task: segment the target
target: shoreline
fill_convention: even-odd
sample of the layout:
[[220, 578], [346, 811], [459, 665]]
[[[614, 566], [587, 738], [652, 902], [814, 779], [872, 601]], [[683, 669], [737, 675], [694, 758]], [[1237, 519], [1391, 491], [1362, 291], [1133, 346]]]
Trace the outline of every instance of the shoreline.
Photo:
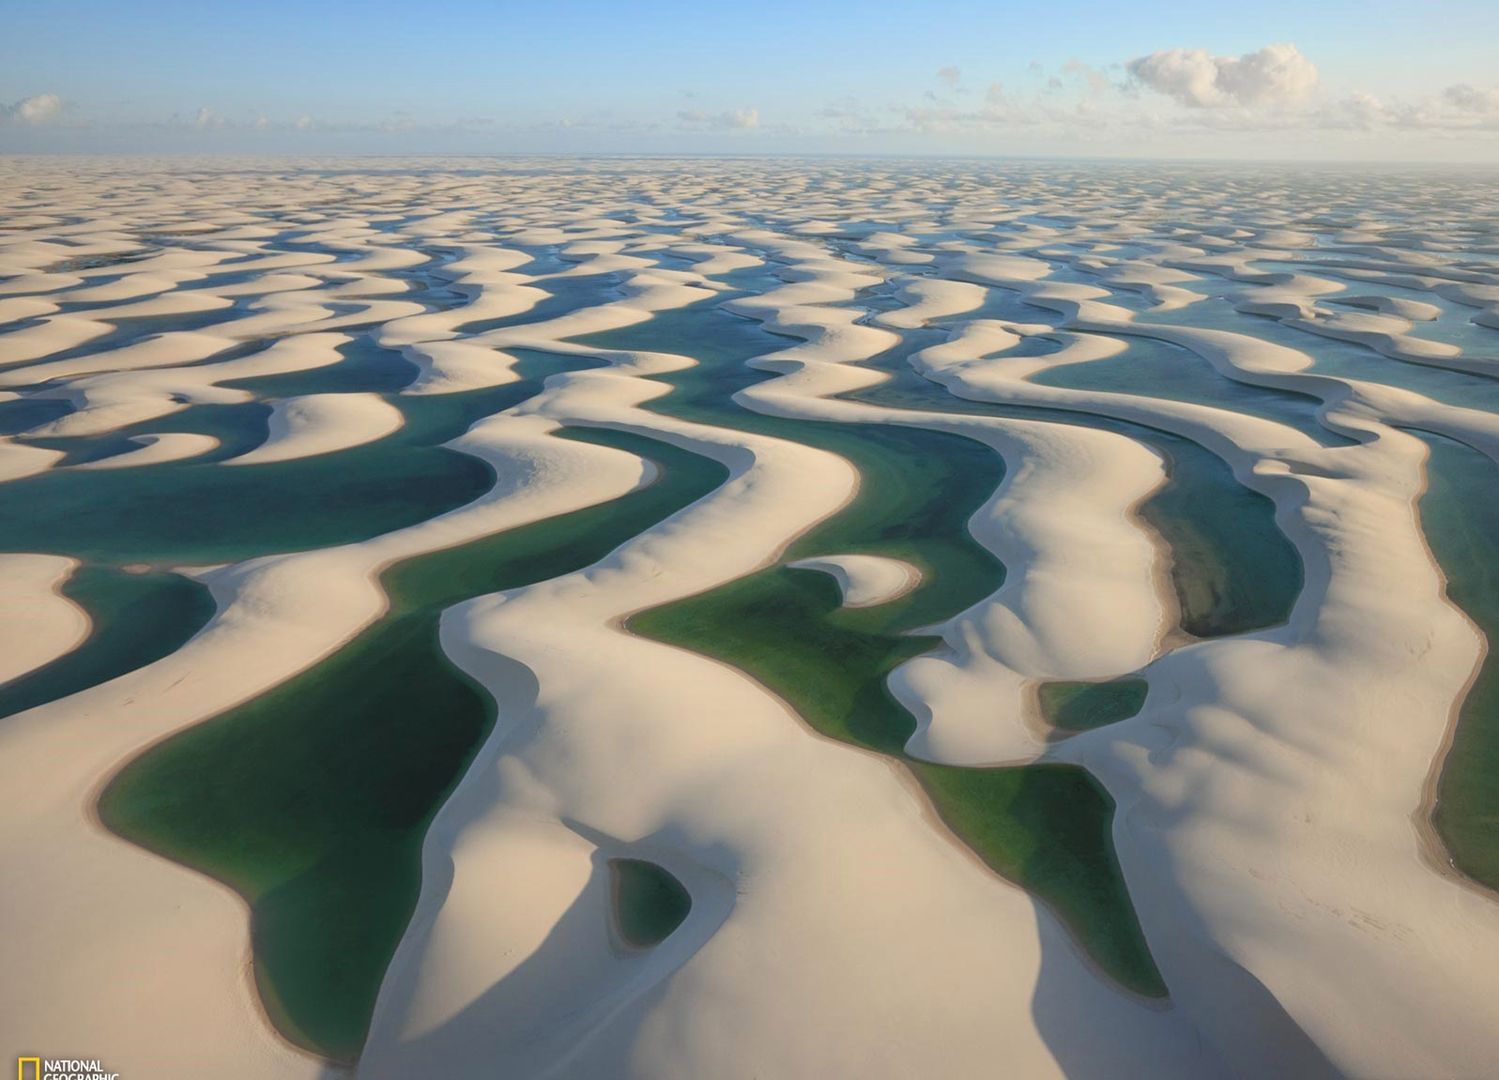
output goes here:
[[[174, 652], [0, 723], [0, 855], [28, 871], [0, 900], [10, 926], [0, 1028], [48, 1046], [85, 1036], [122, 1072], [187, 1072], [209, 1052], [229, 1080], [319, 1076], [296, 1002], [262, 991], [258, 913], [205, 856], [164, 867], [111, 832], [94, 800], [149, 753], [291, 685], [286, 724], [256, 727], [239, 773], [209, 772], [238, 818], [182, 782], [169, 809], [225, 845], [242, 817], [265, 850], [266, 882], [302, 857], [312, 888], [324, 853], [403, 813], [352, 751], [380, 747], [383, 708], [418, 735], [395, 764], [431, 764], [454, 701], [414, 678], [411, 703], [369, 707], [346, 754], [323, 751], [368, 692], [431, 664], [470, 686], [492, 718], [425, 819], [392, 823], [368, 881], [394, 881], [415, 849], [415, 904], [377, 986], [361, 1075], [380, 1080], [504, 1059], [513, 1072], [983, 1074], [998, 1060], [1026, 1075], [1194, 1077], [1222, 1071], [1469, 1074], [1499, 1053], [1482, 1005], [1499, 992], [1499, 895], [1457, 871], [1435, 827], [1465, 708], [1494, 644], [1456, 602], [1420, 508], [1431, 486], [1426, 431], [1499, 463], [1499, 394], [1464, 373], [1497, 346], [1448, 310], [1453, 288], [1482, 316], [1499, 296], [1499, 273], [1473, 252], [1489, 201], [1432, 172], [1351, 189], [1319, 179], [1317, 208], [1240, 182], [1118, 185], [1107, 173], [924, 166], [852, 171], [833, 162], [675, 166], [624, 161], [595, 169], [563, 160], [494, 168], [207, 165], [189, 189], [149, 162], [111, 175], [68, 161], [0, 161], [15, 229], [0, 231], [0, 423], [14, 550], [65, 536], [109, 603], [61, 657], [123, 619], [166, 640], [164, 599], [153, 624], [115, 571], [170, 566], [213, 590], [213, 616]], [[693, 899], [686, 921], [655, 948], [612, 949], [603, 859], [640, 857], [666, 868]], [[1147, 702], [1136, 716], [1070, 734], [1040, 723], [1039, 683], [1104, 681], [1145, 670]], [[227, 795], [277, 756], [328, 772], [329, 804], [280, 814]], [[317, 407], [260, 470], [213, 471], [246, 450], [270, 398]], [[841, 579], [780, 573], [791, 558], [904, 560], [923, 576], [893, 571]], [[418, 600], [432, 627], [382, 653], [360, 643]], [[648, 613], [685, 602], [683, 649], [634, 630]], [[61, 577], [12, 601], [56, 616], [60, 646], [68, 589]], [[321, 670], [338, 701], [298, 729], [292, 707]], [[694, 464], [686, 487], [648, 463], [655, 445]], [[1172, 997], [1142, 997], [1136, 947], [1145, 949]], [[1139, 943], [1094, 916], [1124, 898]], [[106, 668], [91, 658], [35, 692]], [[245, 500], [237, 525], [214, 490]]]

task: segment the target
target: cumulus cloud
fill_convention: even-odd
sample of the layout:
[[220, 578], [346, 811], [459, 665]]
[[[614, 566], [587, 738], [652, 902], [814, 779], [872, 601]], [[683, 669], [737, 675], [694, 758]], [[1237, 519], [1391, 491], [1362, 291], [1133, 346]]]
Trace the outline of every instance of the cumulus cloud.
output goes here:
[[[1319, 87], [1316, 67], [1292, 44], [1275, 44], [1240, 56], [1219, 57], [1202, 50], [1164, 50], [1121, 64], [1097, 68], [1074, 59], [1052, 72], [1035, 64], [1026, 70], [1037, 79], [1028, 87], [989, 83], [978, 104], [965, 108], [956, 100], [925, 91], [919, 103], [892, 104], [883, 123], [840, 116], [841, 130], [873, 135], [891, 133], [996, 139], [1041, 130], [1047, 137], [1085, 139], [1100, 131], [1132, 132], [1148, 136], [1213, 139], [1234, 132], [1273, 134], [1332, 130], [1389, 134], [1406, 130], [1456, 134], [1499, 131], [1499, 87], [1450, 86], [1419, 101], [1384, 100], [1360, 91], [1334, 100], [1313, 92]], [[1141, 99], [1146, 92], [1159, 92], [1187, 108], [1161, 111]]]
[[1277, 43], [1238, 57], [1214, 56], [1202, 49], [1165, 49], [1130, 61], [1126, 69], [1135, 81], [1192, 108], [1213, 108], [1239, 106], [1252, 108], [1281, 107], [1297, 104], [1308, 97], [1318, 82], [1317, 68], [1291, 43]]
[[28, 126], [43, 126], [57, 121], [64, 110], [64, 103], [58, 95], [51, 93], [45, 93], [24, 98], [10, 105], [0, 103], [0, 123], [5, 123]]
[[959, 86], [961, 82], [961, 72], [960, 68], [954, 65], [950, 65], [940, 68], [936, 73], [937, 77], [948, 86], [955, 88]]
[[676, 115], [681, 127], [699, 130], [713, 130], [717, 131], [757, 129], [760, 125], [759, 110], [752, 108], [742, 108], [715, 113], [710, 113], [697, 110], [681, 110]]

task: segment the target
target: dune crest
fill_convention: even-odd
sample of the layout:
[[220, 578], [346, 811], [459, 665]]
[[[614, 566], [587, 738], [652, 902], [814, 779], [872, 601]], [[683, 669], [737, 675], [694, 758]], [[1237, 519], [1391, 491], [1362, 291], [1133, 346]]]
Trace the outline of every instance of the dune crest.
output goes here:
[[[11, 159], [0, 168], [0, 479], [6, 691], [21, 703], [0, 724], [0, 859], [25, 870], [0, 887], [0, 1036], [15, 1044], [97, 1048], [123, 1074], [284, 1077], [465, 1075], [500, 1062], [514, 1076], [985, 1075], [1112, 1077], [1481, 1075], [1499, 1053], [1490, 1004], [1499, 994], [1499, 878], [1481, 836], [1499, 798], [1470, 777], [1498, 742], [1488, 507], [1499, 479], [1499, 291], [1489, 190], [1458, 177], [1026, 163], [623, 159], [193, 164]], [[194, 778], [192, 749], [231, 729], [222, 788], [287, 792], [244, 836], [131, 833], [111, 792], [150, 825]], [[387, 707], [348, 659], [363, 657], [396, 684], [416, 657], [451, 696]], [[306, 899], [343, 904], [327, 968], [305, 976]], [[335, 711], [362, 736], [313, 766], [275, 739], [321, 738]], [[1090, 694], [1083, 722], [1047, 724], [1040, 703]], [[170, 823], [229, 820], [211, 792]], [[423, 772], [422, 802], [366, 777]], [[357, 875], [372, 851], [392, 861], [375, 889]], [[310, 828], [345, 815], [364, 831], [330, 838]], [[620, 865], [653, 868], [640, 890], [621, 889]], [[344, 696], [324, 710], [294, 696], [332, 686]], [[396, 762], [358, 757], [387, 738]], [[630, 941], [626, 915], [661, 929]], [[272, 709], [303, 731], [257, 724]], [[466, 701], [469, 727], [439, 724]]]

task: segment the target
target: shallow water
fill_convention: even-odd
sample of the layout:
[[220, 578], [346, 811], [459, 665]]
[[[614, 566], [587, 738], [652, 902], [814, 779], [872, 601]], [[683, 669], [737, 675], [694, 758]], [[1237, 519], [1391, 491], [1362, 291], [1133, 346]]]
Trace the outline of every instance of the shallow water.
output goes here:
[[[1111, 801], [1085, 772], [1076, 768], [952, 769], [912, 760], [903, 752], [916, 720], [890, 696], [884, 681], [899, 663], [931, 650], [939, 641], [912, 631], [946, 619], [993, 593], [1003, 583], [1003, 568], [967, 532], [967, 523], [1003, 478], [1003, 461], [987, 446], [960, 436], [880, 424], [843, 426], [755, 414], [729, 403], [734, 390], [773, 376], [735, 362], [777, 348], [775, 341], [751, 324], [712, 308], [586, 339], [592, 346], [649, 348], [693, 356], [699, 365], [660, 378], [678, 389], [649, 407], [673, 415], [798, 441], [843, 455], [860, 471], [861, 489], [851, 504], [792, 543], [776, 566], [691, 598], [634, 615], [628, 625], [634, 632], [712, 656], [741, 668], [788, 701], [819, 732], [903, 760], [923, 783], [939, 814], [995, 870], [1026, 886], [1052, 905], [1111, 975], [1145, 994], [1165, 993], [1119, 878], [1108, 834]], [[871, 609], [843, 609], [836, 584], [822, 574], [784, 565], [802, 558], [839, 553], [877, 554], [902, 559], [923, 570], [923, 584], [900, 600]]]
[[[124, 319], [92, 342], [12, 363], [13, 333], [45, 324], [45, 314], [0, 321], [0, 366], [20, 396], [0, 402], [0, 437], [64, 453], [52, 468], [0, 483], [0, 551], [56, 553], [82, 560], [60, 591], [91, 615], [91, 635], [71, 652], [0, 687], [0, 718], [54, 702], [44, 720], [77, 723], [67, 697], [171, 656], [214, 617], [209, 592], [181, 570], [358, 542], [423, 523], [481, 497], [496, 479], [488, 464], [443, 444], [510, 408], [557, 405], [545, 388], [608, 360], [506, 346], [517, 382], [449, 395], [405, 395], [420, 369], [399, 350], [378, 346], [370, 299], [419, 303], [438, 341], [532, 326], [694, 274], [705, 242], [767, 261], [714, 276], [718, 296], [564, 346], [679, 353], [696, 365], [651, 377], [666, 390], [630, 421], [665, 417], [817, 447], [846, 458], [861, 474], [858, 496], [746, 576], [629, 616], [632, 630], [735, 666], [781, 697], [818, 734], [885, 757], [921, 784], [937, 844], [953, 836], [1060, 919], [1093, 966], [1115, 983], [1152, 997], [1168, 992], [1156, 935], [1169, 926], [1173, 958], [1202, 949], [1218, 964], [1248, 924], [1273, 928], [1287, 915], [1231, 846], [1208, 872], [1182, 830], [1196, 813], [1226, 813], [1243, 833], [1279, 834], [1286, 805], [1315, 807], [1318, 783], [1367, 788], [1316, 742], [1365, 737], [1328, 711], [1306, 723], [1296, 762], [1275, 757], [1273, 716], [1254, 726], [1228, 678], [1172, 681], [1189, 659], [1255, 656], [1268, 673], [1287, 655], [1335, 679], [1340, 659], [1286, 620], [1302, 596], [1308, 570], [1285, 534], [1301, 512], [1250, 489], [1215, 451], [1167, 430], [1156, 402], [1185, 402], [1278, 422], [1319, 444], [1297, 443], [1308, 475], [1341, 486], [1336, 456], [1365, 450], [1320, 422], [1322, 379], [1274, 390], [1230, 380], [1188, 350], [1139, 334], [1118, 357], [1039, 371], [1035, 384], [1130, 395], [1130, 416], [962, 399], [911, 369], [910, 356], [983, 318], [1068, 330], [1065, 315], [1026, 296], [1057, 282], [1094, 286], [1143, 325], [1225, 329], [1306, 353], [1310, 373], [1412, 390], [1443, 406], [1499, 412], [1499, 379], [1389, 359], [1373, 349], [1235, 310], [1269, 285], [1208, 274], [1178, 284], [1208, 298], [1170, 311], [1105, 279], [1121, 259], [1170, 268], [1258, 244], [1267, 229], [1302, 232], [1252, 268], [1336, 279], [1344, 289], [1313, 301], [1338, 313], [1352, 294], [1423, 300], [1442, 312], [1409, 332], [1499, 363], [1499, 333], [1472, 322], [1477, 311], [1378, 272], [1499, 285], [1490, 212], [1499, 194], [1476, 179], [1174, 169], [1120, 164], [1105, 172], [1057, 163], [474, 161], [212, 164], [179, 175], [146, 164], [71, 183], [75, 203], [51, 208], [43, 183], [0, 188], [6, 209], [58, 225], [0, 229], [0, 245], [54, 244], [34, 295], [78, 319], [117, 305], [66, 295], [126, 279], [157, 254], [195, 250], [223, 257], [177, 289], [209, 296], [271, 276], [305, 274], [341, 294], [325, 307], [352, 320], [335, 364], [226, 383], [167, 415], [81, 438], [41, 430], [87, 403], [90, 374], [42, 377], [57, 360], [98, 358], [161, 333], [220, 334], [223, 348], [184, 367], [206, 368], [320, 326], [281, 324], [253, 290], [215, 311]], [[582, 569], [723, 483], [724, 467], [665, 440], [591, 427], [566, 416], [560, 436], [618, 447], [663, 465], [658, 482], [604, 504], [410, 559], [382, 572], [390, 611], [332, 655], [227, 711], [175, 733], [155, 732], [114, 775], [94, 777], [100, 817], [125, 838], [232, 886], [250, 904], [254, 979], [269, 1015], [291, 1042], [341, 1063], [358, 1058], [384, 974], [420, 893], [420, 853], [433, 819], [494, 726], [494, 701], [444, 656], [437, 621], [453, 603]], [[1038, 761], [975, 769], [914, 760], [903, 749], [918, 721], [886, 688], [895, 667], [942, 645], [927, 630], [993, 595], [1006, 572], [967, 527], [1006, 476], [1001, 457], [977, 440], [905, 424], [791, 419], [758, 413], [736, 394], [778, 376], [749, 362], [793, 344], [721, 304], [808, 280], [857, 282], [831, 303], [871, 323], [906, 306], [903, 281], [961, 276], [960, 260], [985, 254], [1015, 255], [1051, 266], [1042, 280], [986, 286], [978, 309], [934, 320], [861, 365], [889, 377], [846, 398], [902, 410], [1029, 420], [1110, 431], [1159, 455], [1168, 476], [1136, 511], [1167, 557], [1177, 625], [1153, 628], [1163, 654], [1137, 671], [1040, 678], [994, 697], [996, 726], [1045, 719], [1055, 728]], [[1432, 451], [1420, 525], [1448, 580], [1448, 593], [1490, 639], [1499, 631], [1494, 464], [1468, 447], [1427, 435]], [[1433, 820], [1459, 871], [1498, 889], [1499, 680], [1490, 655], [1461, 703]], [[634, 841], [627, 816], [586, 825], [611, 838], [612, 929], [644, 999], [660, 1005], [649, 953], [687, 919], [694, 895]], [[360, 447], [253, 467], [224, 464], [267, 440], [273, 401], [338, 392], [378, 395], [401, 412], [404, 427]], [[802, 557], [852, 553], [904, 558], [923, 572], [920, 586], [888, 604], [846, 609], [831, 577], [785, 565]], [[525, 313], [457, 322], [480, 289], [448, 264], [489, 247], [521, 252], [546, 297]], [[130, 452], [141, 435], [211, 434], [219, 447], [183, 461], [96, 471], [72, 468]], [[671, 822], [684, 859], [734, 864], [741, 835], [718, 821]], [[1204, 976], [1170, 1013], [1206, 1032], [1243, 1001]], [[564, 822], [575, 809], [555, 761], [529, 747], [506, 747]], [[1192, 889], [1191, 874], [1247, 871], [1230, 917]], [[1042, 959], [1037, 1026], [1065, 1013], [1048, 978], [1078, 965], [1073, 947]], [[1306, 565], [1327, 556], [1317, 545], [1370, 542], [1321, 506]], [[876, 232], [903, 233], [931, 262], [904, 265], [859, 242]], [[1267, 938], [1230, 956], [1274, 1008], [1277, 972], [1254, 962]], [[89, 185], [110, 192], [104, 254], [88, 253]], [[652, 261], [643, 271], [577, 274], [580, 260], [614, 250]], [[1343, 895], [1327, 881], [1329, 907], [1374, 909], [1406, 893]], [[392, 246], [426, 261], [373, 272], [358, 264]], [[326, 256], [319, 264], [254, 271], [244, 266], [286, 252]], [[1061, 347], [1058, 335], [1034, 334], [1005, 355], [1046, 357]], [[608, 752], [557, 729], [556, 759]], [[90, 166], [0, 162], [6, 175]], [[223, 325], [256, 315], [254, 339], [230, 340]], [[7, 295], [28, 297], [26, 269], [5, 276]], [[716, 782], [721, 761], [703, 760], [692, 782]], [[113, 389], [154, 375], [112, 371]], [[1402, 732], [1446, 720], [1403, 716]], [[1141, 881], [1162, 911], [1137, 907]], [[714, 949], [672, 963], [712, 965]], [[1345, 234], [1383, 228], [1376, 245]], [[1414, 927], [1423, 912], [1385, 918]], [[734, 891], [763, 887], [752, 871]]]
[[1286, 621], [1300, 592], [1303, 578], [1300, 558], [1276, 522], [1274, 503], [1238, 482], [1227, 462], [1202, 446], [1170, 432], [1091, 413], [958, 399], [908, 368], [896, 366], [889, 381], [848, 396], [890, 406], [1073, 424], [1124, 434], [1156, 451], [1166, 463], [1168, 481], [1142, 503], [1137, 512], [1156, 530], [1168, 550], [1182, 629], [1196, 637], [1217, 637], [1260, 629]]
[[611, 859], [609, 863], [613, 889], [616, 914], [620, 933], [628, 944], [637, 948], [646, 948], [663, 942], [686, 918], [692, 905], [690, 893], [667, 870], [653, 863], [636, 859]]
[[718, 464], [652, 440], [620, 432], [569, 430], [566, 436], [643, 454], [666, 470], [656, 483], [620, 499], [408, 560], [387, 571], [382, 580], [391, 600], [391, 612], [330, 657], [261, 696], [152, 748], [117, 775], [98, 803], [105, 824], [124, 837], [222, 880], [250, 902], [257, 982], [279, 1028], [294, 1042], [338, 1060], [353, 1059], [362, 1043], [381, 978], [417, 899], [420, 845], [428, 824], [493, 724], [494, 702], [446, 659], [438, 642], [438, 619], [445, 608], [473, 596], [528, 584], [587, 566], [626, 540], [717, 486], [727, 474]]
[[1352, 441], [1323, 426], [1316, 417], [1322, 404], [1317, 397], [1237, 382], [1219, 373], [1208, 362], [1179, 346], [1145, 337], [1129, 337], [1127, 350], [1118, 356], [1043, 370], [1030, 377], [1031, 383], [1073, 389], [1133, 394], [1211, 406], [1283, 423], [1324, 445], [1347, 445]]
[[1499, 852], [1494, 829], [1499, 814], [1499, 688], [1499, 661], [1492, 644], [1499, 635], [1499, 466], [1464, 445], [1436, 436], [1424, 437], [1432, 452], [1427, 467], [1428, 487], [1419, 504], [1423, 530], [1446, 578], [1447, 596], [1465, 612], [1491, 644], [1462, 703], [1438, 787], [1433, 821], [1457, 868], [1492, 889], [1499, 889]]
[[85, 610], [93, 627], [84, 643], [50, 663], [23, 676], [0, 685], [0, 717], [8, 716], [102, 683], [146, 665], [172, 653], [207, 623], [216, 608], [206, 587], [180, 575], [158, 571], [123, 570], [89, 564], [72, 573], [60, 592]]

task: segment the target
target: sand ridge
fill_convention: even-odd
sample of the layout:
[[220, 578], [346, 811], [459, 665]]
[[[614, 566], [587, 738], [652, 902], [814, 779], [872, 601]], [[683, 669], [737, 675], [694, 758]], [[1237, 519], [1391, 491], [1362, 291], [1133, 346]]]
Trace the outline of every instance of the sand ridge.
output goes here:
[[[0, 439], [0, 479], [294, 462], [354, 452], [405, 427], [408, 402], [434, 407], [521, 385], [521, 354], [559, 360], [535, 394], [482, 418], [452, 446], [494, 468], [493, 490], [473, 504], [372, 540], [202, 570], [219, 607], [208, 626], [170, 657], [5, 721], [0, 790], [19, 794], [40, 769], [52, 776], [41, 798], [8, 797], [0, 838], [8, 864], [37, 868], [0, 900], [12, 936], [0, 959], [23, 976], [0, 1002], [6, 1040], [90, 1036], [123, 1067], [178, 1076], [212, 1046], [216, 1075], [320, 1076], [322, 1065], [272, 1032], [246, 979], [245, 909], [227, 890], [107, 835], [90, 816], [99, 787], [148, 744], [272, 687], [339, 647], [385, 609], [376, 575], [395, 561], [636, 491], [655, 471], [632, 454], [554, 437], [561, 425], [634, 431], [716, 460], [729, 470], [724, 485], [580, 571], [455, 606], [442, 617], [442, 648], [499, 703], [499, 724], [428, 833], [418, 909], [383, 983], [360, 1075], [396, 1076], [505, 1058], [519, 1075], [976, 1075], [1003, 1059], [1022, 1076], [1478, 1075], [1498, 1050], [1485, 1009], [1498, 987], [1499, 909], [1447, 869], [1419, 829], [1457, 702], [1483, 655], [1479, 630], [1449, 602], [1417, 517], [1428, 451], [1406, 428], [1448, 436], [1499, 462], [1499, 418], [1473, 377], [1492, 375], [1499, 280], [1477, 221], [1493, 196], [1451, 215], [1452, 181], [1395, 177], [1356, 198], [1331, 181], [1306, 193], [1321, 217], [1234, 176], [1030, 165], [630, 161], [509, 164], [393, 163], [383, 170], [204, 164], [190, 194], [158, 163], [121, 165], [118, 198], [100, 206], [96, 163], [5, 162], [0, 175], [34, 178], [0, 201], [19, 224], [0, 240], [0, 406], [56, 410]], [[622, 618], [777, 563], [788, 543], [844, 505], [862, 479], [839, 455], [722, 423], [677, 420], [649, 406], [716, 347], [707, 330], [640, 349], [598, 348], [588, 335], [671, 326], [710, 310], [770, 334], [723, 408], [852, 429], [897, 425], [959, 435], [998, 453], [1006, 473], [967, 528], [1007, 569], [1003, 586], [932, 630], [944, 644], [896, 668], [888, 687], [918, 722], [909, 753], [952, 765], [1047, 760], [1084, 764], [1112, 795], [1117, 856], [1172, 1003], [1154, 1008], [1102, 978], [1051, 912], [956, 849], [884, 762], [811, 734], [771, 693], [731, 667], [621, 631]], [[1285, 624], [1199, 641], [1175, 633], [1169, 547], [1140, 513], [1171, 473], [1146, 441], [1067, 418], [1108, 417], [1199, 443], [1265, 499], [1302, 561], [1304, 585]], [[74, 563], [55, 554], [7, 554], [15, 678], [78, 645], [88, 621], [55, 591]], [[622, 953], [609, 938], [608, 858], [645, 858], [669, 869], [694, 898], [687, 922], [656, 949]], [[1038, 681], [1106, 679], [1137, 672], [1150, 684], [1146, 708], [1130, 719], [1048, 743], [1026, 720]], [[1176, 350], [1222, 381], [1213, 400], [1184, 400], [1144, 381], [1128, 390], [1052, 386], [1051, 374], [1130, 362], [1140, 341]], [[228, 383], [271, 376], [326, 377], [358, 340], [404, 355], [417, 372], [399, 391], [333, 387], [278, 398]], [[219, 440], [185, 428], [196, 407], [270, 404], [269, 437], [235, 458], [204, 463]], [[806, 564], [836, 575], [849, 605], [889, 602], [918, 584], [907, 567], [834, 552]], [[75, 467], [57, 447], [122, 436], [132, 448]], [[1301, 411], [1249, 410], [1234, 390], [1297, 394]], [[90, 979], [84, 961], [145, 974], [115, 983]], [[879, 397], [906, 375], [936, 399]], [[59, 964], [85, 925], [100, 948]]]

